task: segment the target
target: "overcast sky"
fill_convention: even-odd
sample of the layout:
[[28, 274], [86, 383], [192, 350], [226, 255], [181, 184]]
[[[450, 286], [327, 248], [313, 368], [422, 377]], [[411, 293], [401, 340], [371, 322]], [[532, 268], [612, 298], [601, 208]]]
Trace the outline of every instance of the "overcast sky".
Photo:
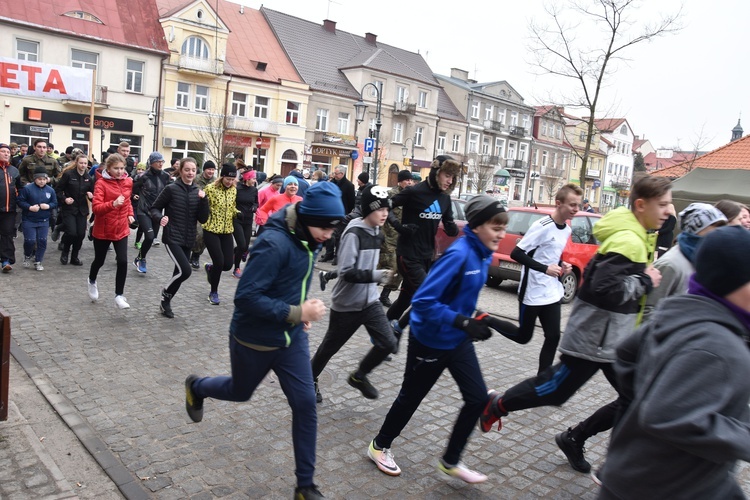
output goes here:
[[[681, 31], [632, 48], [625, 54], [631, 61], [620, 64], [603, 93], [601, 110], [614, 110], [613, 114], [627, 118], [635, 133], [650, 139], [655, 148], [677, 146], [690, 151], [699, 141], [704, 151], [714, 149], [730, 141], [731, 131], [742, 113], [746, 133], [750, 132], [750, 93], [748, 89], [750, 62], [746, 25], [750, 18], [750, 3], [745, 0], [649, 0], [642, 3], [635, 17], [640, 22], [645, 22], [663, 12], [675, 12], [682, 7]], [[318, 23], [327, 17], [337, 22], [337, 28], [359, 35], [371, 32], [378, 36], [378, 41], [422, 54], [435, 73], [449, 75], [452, 67], [464, 69], [479, 82], [506, 80], [532, 105], [540, 104], [564, 84], [558, 77], [536, 75], [528, 52], [529, 20], [545, 18], [541, 1], [493, 0], [464, 0], [450, 4], [394, 0], [363, 1], [355, 0], [264, 0], [266, 7]], [[262, 2], [242, 0], [244, 4], [258, 9]]]

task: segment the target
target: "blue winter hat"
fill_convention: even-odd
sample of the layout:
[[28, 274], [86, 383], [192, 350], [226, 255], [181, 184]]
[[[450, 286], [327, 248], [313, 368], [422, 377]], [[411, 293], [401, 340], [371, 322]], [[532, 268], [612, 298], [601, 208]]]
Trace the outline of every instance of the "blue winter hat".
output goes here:
[[334, 227], [345, 215], [342, 199], [342, 193], [338, 186], [329, 182], [317, 182], [306, 191], [305, 198], [298, 205], [298, 215], [301, 222], [307, 226], [326, 228]]
[[150, 165], [154, 162], [159, 161], [164, 161], [164, 157], [163, 156], [160, 152], [156, 151], [154, 151], [149, 155], [148, 159], [147, 164]]
[[284, 179], [283, 183], [282, 190], [285, 190], [288, 184], [292, 184], [299, 185], [299, 183], [296, 177], [289, 175]]

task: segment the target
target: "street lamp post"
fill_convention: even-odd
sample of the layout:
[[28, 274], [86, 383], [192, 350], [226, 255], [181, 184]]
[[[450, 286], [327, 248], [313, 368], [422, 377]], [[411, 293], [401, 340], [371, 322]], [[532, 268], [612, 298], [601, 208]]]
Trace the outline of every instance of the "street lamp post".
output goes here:
[[354, 104], [355, 110], [355, 116], [358, 123], [363, 121], [367, 106], [364, 102], [362, 96], [366, 87], [371, 86], [375, 89], [376, 95], [376, 131], [374, 149], [374, 154], [372, 174], [373, 182], [377, 184], [378, 178], [378, 163], [379, 141], [379, 135], [382, 124], [381, 118], [382, 96], [380, 88], [376, 85], [374, 83], [368, 82], [362, 88], [360, 92], [360, 100]]
[[409, 151], [409, 149], [407, 145], [411, 140], [411, 149], [410, 166], [413, 171], [414, 151], [414, 139], [412, 138], [407, 138], [404, 142], [402, 148], [401, 147], [402, 155], [403, 157], [407, 157], [406, 156]]
[[153, 147], [152, 151], [157, 151], [158, 124], [158, 97], [153, 99], [152, 105], [152, 109], [148, 116], [149, 125], [150, 125], [154, 128], [153, 139]]

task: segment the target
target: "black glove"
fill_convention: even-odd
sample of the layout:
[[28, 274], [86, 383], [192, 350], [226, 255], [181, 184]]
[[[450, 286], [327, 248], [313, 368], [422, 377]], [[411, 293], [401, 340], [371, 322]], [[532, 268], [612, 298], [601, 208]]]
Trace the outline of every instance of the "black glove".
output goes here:
[[400, 228], [393, 228], [401, 235], [407, 236], [411, 236], [415, 234], [418, 228], [417, 224], [411, 223], [402, 224]]
[[474, 341], [483, 341], [488, 339], [493, 335], [484, 317], [474, 318], [470, 318], [459, 314], [454, 321], [453, 326], [466, 332], [469, 337]]

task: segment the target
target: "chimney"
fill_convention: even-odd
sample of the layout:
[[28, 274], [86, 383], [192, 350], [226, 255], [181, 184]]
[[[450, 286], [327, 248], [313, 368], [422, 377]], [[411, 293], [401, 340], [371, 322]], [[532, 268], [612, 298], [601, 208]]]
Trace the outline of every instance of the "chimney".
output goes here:
[[377, 35], [368, 32], [365, 36], [365, 41], [370, 44], [372, 45], [376, 45], [376, 43]]
[[333, 33], [337, 32], [336, 31], [336, 22], [327, 19], [323, 21], [323, 28], [327, 31]]
[[467, 82], [469, 81], [468, 75], [468, 71], [456, 68], [451, 68], [451, 77], [454, 78]]

